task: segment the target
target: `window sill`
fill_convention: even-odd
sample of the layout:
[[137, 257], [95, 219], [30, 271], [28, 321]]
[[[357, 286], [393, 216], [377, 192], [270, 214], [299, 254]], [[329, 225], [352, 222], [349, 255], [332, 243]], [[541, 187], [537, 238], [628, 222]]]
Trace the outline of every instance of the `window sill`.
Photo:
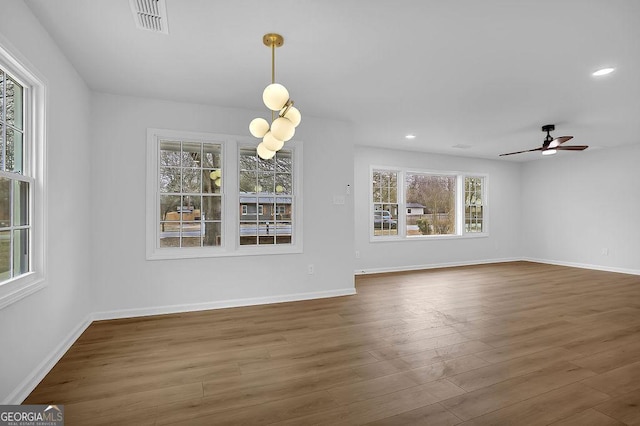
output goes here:
[[435, 235], [429, 236], [425, 235], [421, 236], [394, 236], [376, 237], [370, 236], [370, 242], [374, 243], [385, 242], [393, 242], [416, 241], [444, 240], [470, 239], [485, 238], [489, 237], [489, 233], [487, 232], [485, 233], [476, 233], [472, 234], [470, 233], [459, 235]]
[[290, 245], [281, 247], [269, 245], [263, 246], [242, 246], [229, 250], [223, 248], [201, 249], [158, 249], [151, 253], [147, 254], [146, 259], [151, 261], [156, 260], [176, 260], [181, 259], [204, 258], [235, 257], [268, 255], [291, 254], [296, 254], [303, 253], [302, 245]]
[[30, 272], [19, 277], [7, 281], [0, 285], [0, 310], [32, 294], [45, 287], [46, 283], [43, 277], [34, 272]]

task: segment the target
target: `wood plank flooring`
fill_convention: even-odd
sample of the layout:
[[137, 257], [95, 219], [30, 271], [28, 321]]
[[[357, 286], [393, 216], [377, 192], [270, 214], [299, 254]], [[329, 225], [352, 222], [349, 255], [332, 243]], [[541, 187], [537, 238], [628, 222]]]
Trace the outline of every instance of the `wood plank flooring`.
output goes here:
[[97, 322], [91, 325], [26, 400], [28, 404], [65, 404], [66, 425], [234, 425], [582, 425], [640, 425], [640, 276], [604, 272], [524, 262], [507, 263], [356, 277], [357, 296]]

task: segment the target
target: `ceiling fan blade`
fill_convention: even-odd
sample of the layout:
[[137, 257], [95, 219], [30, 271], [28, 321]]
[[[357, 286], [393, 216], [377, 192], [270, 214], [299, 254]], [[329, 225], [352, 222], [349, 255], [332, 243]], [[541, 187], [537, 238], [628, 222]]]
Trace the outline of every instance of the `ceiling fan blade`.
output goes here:
[[577, 151], [581, 151], [586, 149], [589, 147], [586, 145], [575, 145], [571, 146], [559, 146], [554, 149], [560, 150]]
[[554, 141], [557, 141], [557, 145], [560, 145], [572, 139], [574, 137], [572, 136], [561, 136], [563, 137], [558, 137], [553, 139], [552, 143], [552, 145]]
[[508, 153], [498, 155], [500, 156], [504, 156], [517, 154], [529, 152], [540, 151], [544, 148], [540, 147], [538, 148], [522, 151]]

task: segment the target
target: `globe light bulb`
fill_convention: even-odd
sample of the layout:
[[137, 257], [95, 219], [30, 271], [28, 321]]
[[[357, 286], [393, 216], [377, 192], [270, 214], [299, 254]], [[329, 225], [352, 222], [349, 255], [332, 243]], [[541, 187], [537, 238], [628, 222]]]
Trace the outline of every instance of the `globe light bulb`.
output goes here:
[[212, 180], [216, 180], [216, 179], [221, 177], [221, 170], [219, 169], [215, 170], [213, 170], [210, 174], [210, 179]]
[[265, 160], [268, 160], [274, 157], [276, 152], [268, 149], [264, 144], [264, 142], [261, 142], [257, 147], [257, 153], [259, 157]]
[[287, 89], [283, 85], [276, 83], [274, 83], [269, 85], [264, 89], [263, 94], [263, 101], [266, 106], [271, 110], [276, 111], [280, 111], [289, 99], [289, 94]]
[[294, 136], [295, 132], [295, 127], [292, 122], [288, 119], [283, 117], [279, 117], [272, 123], [271, 130], [271, 134], [277, 139], [284, 141], [288, 141]]
[[275, 137], [272, 131], [271, 132], [267, 132], [267, 133], [264, 137], [262, 142], [267, 149], [276, 152], [283, 148], [284, 142], [284, 141], [279, 139]]
[[[288, 119], [293, 123], [294, 127], [297, 127], [300, 123], [301, 119], [301, 115], [300, 111], [296, 108], [292, 106], [291, 106], [283, 117]], [[281, 115], [284, 111], [284, 107], [283, 109], [280, 113]]]
[[250, 132], [254, 137], [258, 138], [262, 138], [269, 130], [269, 123], [265, 119], [261, 118], [254, 118], [250, 123], [249, 128]]

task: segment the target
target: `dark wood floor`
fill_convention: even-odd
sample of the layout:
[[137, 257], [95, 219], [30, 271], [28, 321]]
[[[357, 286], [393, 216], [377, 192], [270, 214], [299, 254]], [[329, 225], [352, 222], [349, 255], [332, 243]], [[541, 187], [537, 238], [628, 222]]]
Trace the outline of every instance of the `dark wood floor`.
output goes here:
[[64, 403], [67, 425], [162, 424], [201, 425], [230, 424], [246, 425], [273, 424], [314, 425], [362, 424], [381, 425], [599, 425], [640, 424], [640, 276], [627, 275], [522, 262], [357, 277], [357, 296], [221, 310], [97, 322], [91, 325], [24, 403]]

